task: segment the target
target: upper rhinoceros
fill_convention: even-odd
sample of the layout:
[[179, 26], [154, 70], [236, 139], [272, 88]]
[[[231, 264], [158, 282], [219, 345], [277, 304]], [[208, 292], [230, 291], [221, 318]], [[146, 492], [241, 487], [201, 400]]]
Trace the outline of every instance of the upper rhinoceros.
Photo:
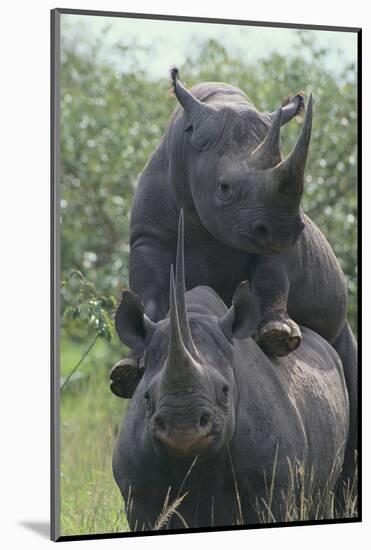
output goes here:
[[[336, 352], [322, 337], [304, 327], [301, 348], [284, 358], [268, 358], [250, 336], [259, 322], [259, 306], [247, 283], [239, 285], [229, 310], [211, 287], [197, 287], [185, 295], [183, 257], [182, 221], [181, 219], [175, 283], [171, 272], [169, 317], [156, 323], [149, 319], [139, 298], [130, 291], [125, 291], [116, 315], [116, 329], [123, 342], [144, 354], [145, 371], [126, 413], [113, 458], [114, 476], [125, 500], [126, 512], [131, 530], [162, 528], [197, 527], [257, 523], [262, 509], [270, 514], [269, 520], [284, 521], [292, 506], [300, 508], [300, 497], [311, 498], [319, 492], [322, 498], [334, 490], [341, 467], [348, 430], [348, 399], [341, 362]], [[304, 475], [295, 481], [297, 460]], [[319, 510], [313, 505], [307, 519], [314, 519]]]
[[[240, 89], [224, 83], [202, 83], [188, 91], [179, 79], [178, 70], [173, 67], [171, 76], [175, 94], [180, 104], [172, 115], [164, 136], [139, 177], [131, 214], [130, 257], [130, 288], [142, 298], [148, 316], [154, 322], [164, 318], [169, 306], [168, 272], [175, 259], [178, 215], [182, 207], [185, 213], [185, 229], [186, 285], [189, 290], [198, 285], [206, 285], [214, 289], [227, 305], [231, 305], [234, 292], [240, 282], [247, 278], [260, 306], [261, 318], [255, 337], [268, 355], [284, 356], [296, 349], [302, 340], [298, 324], [311, 328], [333, 345], [343, 361], [351, 408], [350, 435], [346, 455], [346, 476], [351, 475], [357, 441], [357, 364], [355, 341], [346, 319], [347, 305], [347, 288], [345, 278], [331, 247], [319, 229], [304, 213], [300, 205], [312, 123], [312, 99], [308, 103], [305, 118], [296, 145], [286, 159], [282, 159], [280, 148], [280, 127], [303, 109], [303, 96], [298, 94], [272, 114], [260, 112]], [[118, 395], [129, 396], [142, 374], [129, 358], [112, 370], [112, 391]]]

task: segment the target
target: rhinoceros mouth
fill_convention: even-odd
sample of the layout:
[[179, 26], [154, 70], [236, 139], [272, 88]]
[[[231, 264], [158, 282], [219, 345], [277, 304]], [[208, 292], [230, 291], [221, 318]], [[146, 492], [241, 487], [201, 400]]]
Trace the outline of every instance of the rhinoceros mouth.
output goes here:
[[294, 214], [287, 215], [283, 220], [281, 212], [273, 212], [270, 220], [264, 215], [258, 212], [255, 218], [247, 223], [241, 222], [232, 226], [231, 237], [228, 237], [233, 240], [233, 234], [237, 235], [238, 245], [241, 248], [249, 252], [266, 255], [281, 253], [291, 248], [299, 239], [305, 227], [305, 223], [301, 214], [298, 216], [296, 211]]
[[211, 432], [201, 437], [193, 444], [187, 445], [186, 440], [178, 444], [173, 444], [169, 441], [163, 441], [155, 437], [152, 438], [152, 442], [155, 449], [158, 454], [164, 454], [169, 458], [175, 460], [189, 459], [198, 456], [200, 461], [208, 457], [216, 451], [218, 446], [217, 443], [217, 437], [215, 433]]
[[178, 459], [185, 458], [193, 458], [198, 455], [201, 456], [207, 452], [211, 450], [211, 446], [214, 441], [215, 437], [213, 434], [208, 434], [210, 435], [203, 436], [196, 444], [189, 447], [181, 448], [166, 446], [166, 451], [168, 455], [172, 458]]
[[241, 241], [240, 248], [248, 252], [263, 255], [273, 255], [284, 252], [293, 246], [294, 242], [288, 242], [284, 244], [270, 243], [263, 244], [258, 242], [247, 234], [245, 233], [240, 233], [240, 237]]
[[257, 245], [257, 246], [260, 250], [260, 254], [269, 255], [273, 255], [284, 252], [285, 251], [292, 247], [292, 243], [285, 245], [273, 245], [273, 244], [268, 246], [266, 245]]

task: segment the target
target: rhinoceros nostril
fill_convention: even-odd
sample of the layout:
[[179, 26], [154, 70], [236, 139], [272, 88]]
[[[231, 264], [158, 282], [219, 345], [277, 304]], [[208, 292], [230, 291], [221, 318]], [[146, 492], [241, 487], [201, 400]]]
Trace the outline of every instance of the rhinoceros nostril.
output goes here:
[[161, 432], [165, 432], [166, 428], [166, 425], [164, 420], [163, 417], [158, 415], [155, 419], [154, 422], [155, 428], [156, 430]]
[[258, 240], [265, 241], [267, 240], [269, 235], [267, 227], [264, 224], [260, 223], [256, 223], [253, 229], [254, 235]]
[[200, 418], [199, 423], [201, 427], [205, 427], [209, 425], [210, 421], [210, 414], [208, 413], [203, 413]]

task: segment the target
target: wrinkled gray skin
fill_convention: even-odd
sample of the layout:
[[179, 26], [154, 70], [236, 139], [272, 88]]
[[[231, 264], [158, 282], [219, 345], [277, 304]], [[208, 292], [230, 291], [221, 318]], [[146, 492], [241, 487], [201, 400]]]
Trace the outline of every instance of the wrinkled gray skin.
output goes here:
[[259, 521], [254, 502], [270, 501], [266, 489], [271, 487], [273, 470], [275, 477], [271, 510], [277, 521], [284, 521], [282, 490], [287, 496], [289, 483], [289, 462], [302, 461], [306, 472], [314, 471], [315, 490], [334, 489], [341, 468], [348, 431], [349, 409], [342, 364], [336, 352], [322, 337], [302, 326], [302, 342], [300, 348], [284, 358], [268, 358], [250, 336], [255, 330], [259, 321], [259, 306], [247, 283], [239, 285], [230, 310], [210, 287], [200, 286], [185, 294], [181, 267], [177, 266], [177, 282], [171, 282], [169, 317], [155, 324], [149, 320], [138, 297], [129, 291], [125, 292], [116, 315], [116, 330], [125, 344], [144, 354], [145, 369], [126, 414], [113, 457], [114, 476], [124, 498], [129, 525], [132, 530], [153, 529], [166, 501], [169, 505], [178, 497], [186, 495], [169, 522], [162, 524], [161, 528], [201, 527], [255, 523]]
[[172, 75], [175, 93], [181, 104], [174, 112], [164, 136], [140, 176], [131, 214], [130, 288], [143, 300], [148, 317], [154, 321], [163, 319], [169, 307], [168, 271], [175, 259], [177, 223], [181, 207], [185, 214], [185, 229], [186, 287], [190, 289], [198, 285], [211, 286], [229, 307], [238, 284], [247, 278], [259, 302], [262, 317], [255, 337], [268, 355], [286, 355], [300, 344], [300, 330], [297, 323], [311, 328], [334, 346], [343, 362], [351, 406], [350, 434], [344, 476], [352, 476], [354, 450], [357, 446], [357, 362], [355, 341], [346, 319], [347, 301], [346, 281], [336, 258], [323, 234], [301, 209], [305, 165], [309, 143], [312, 112], [311, 100], [308, 106], [306, 116], [296, 147], [283, 163], [279, 146], [279, 127], [290, 120], [302, 107], [302, 98], [298, 95], [274, 114], [260, 113], [241, 90], [222, 83], [206, 83], [195, 86], [190, 92], [183, 87], [174, 68]]

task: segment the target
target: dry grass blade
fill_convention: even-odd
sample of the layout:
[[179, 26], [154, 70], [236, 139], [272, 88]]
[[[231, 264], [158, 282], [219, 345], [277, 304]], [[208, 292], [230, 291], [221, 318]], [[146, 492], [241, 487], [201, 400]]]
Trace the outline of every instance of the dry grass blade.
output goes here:
[[275, 523], [276, 521], [276, 519], [272, 512], [271, 507], [272, 506], [268, 504], [264, 498], [262, 498], [261, 501], [265, 507], [267, 512], [270, 519], [266, 519], [264, 522], [268, 523], [271, 522]]
[[274, 459], [272, 475], [270, 490], [269, 497], [269, 509], [270, 511], [272, 506], [273, 500], [274, 491], [276, 472], [277, 467], [278, 451], [279, 445], [277, 441]]
[[[160, 515], [157, 519], [155, 524], [153, 530], [159, 530], [163, 528], [167, 525], [171, 518], [173, 516], [184, 499], [187, 496], [188, 492], [181, 495], [183, 496], [178, 497], [169, 505], [162, 511]], [[178, 517], [181, 514], [177, 513]]]
[[211, 525], [213, 528], [214, 524], [214, 497], [212, 494], [211, 501]]
[[227, 448], [233, 477], [235, 490], [237, 506], [238, 510], [237, 524], [242, 525], [244, 525], [244, 519], [242, 510], [242, 506], [237, 482], [234, 468], [231, 454], [229, 446]]
[[177, 493], [177, 497], [179, 497], [189, 476], [193, 469], [198, 459], [198, 455], [197, 454], [193, 461], [184, 478], [181, 484]]
[[185, 528], [189, 528], [189, 527], [184, 518], [178, 511], [179, 510], [174, 509], [174, 514], [180, 519], [183, 524], [183, 525]]
[[162, 511], [166, 510], [168, 508], [169, 504], [171, 488], [171, 486], [169, 486], [165, 499], [163, 506], [163, 510]]

